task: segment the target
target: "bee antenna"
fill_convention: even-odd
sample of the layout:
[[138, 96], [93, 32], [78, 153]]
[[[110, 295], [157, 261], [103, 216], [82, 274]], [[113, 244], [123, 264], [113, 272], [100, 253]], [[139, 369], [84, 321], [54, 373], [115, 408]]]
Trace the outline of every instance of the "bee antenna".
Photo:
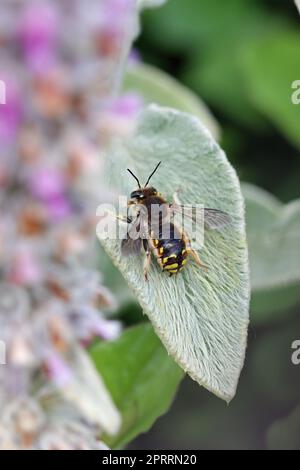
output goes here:
[[134, 178], [137, 182], [138, 183], [138, 187], [141, 188], [141, 186], [139, 180], [130, 169], [127, 168], [127, 170]]
[[154, 170], [150, 175], [145, 185], [145, 187], [147, 186], [150, 180], [155, 173], [162, 162], [160, 161], [157, 165]]

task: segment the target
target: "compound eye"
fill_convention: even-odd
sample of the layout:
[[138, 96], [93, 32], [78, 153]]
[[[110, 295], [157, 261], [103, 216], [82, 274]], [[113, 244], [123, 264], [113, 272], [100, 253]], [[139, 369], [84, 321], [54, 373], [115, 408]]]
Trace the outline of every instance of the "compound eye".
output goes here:
[[138, 191], [135, 191], [131, 193], [131, 197], [132, 199], [136, 199], [140, 200], [145, 198], [144, 197], [143, 193], [142, 193]]

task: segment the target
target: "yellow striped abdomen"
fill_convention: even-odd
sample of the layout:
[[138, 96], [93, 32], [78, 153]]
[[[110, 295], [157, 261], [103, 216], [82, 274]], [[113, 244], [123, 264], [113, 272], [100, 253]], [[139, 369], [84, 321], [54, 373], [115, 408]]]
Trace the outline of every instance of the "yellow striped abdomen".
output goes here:
[[185, 243], [183, 239], [153, 239], [152, 241], [154, 249], [153, 248], [154, 253], [157, 258], [159, 263], [162, 267], [162, 269], [170, 274], [170, 276], [176, 274], [182, 270], [187, 261], [188, 251]]

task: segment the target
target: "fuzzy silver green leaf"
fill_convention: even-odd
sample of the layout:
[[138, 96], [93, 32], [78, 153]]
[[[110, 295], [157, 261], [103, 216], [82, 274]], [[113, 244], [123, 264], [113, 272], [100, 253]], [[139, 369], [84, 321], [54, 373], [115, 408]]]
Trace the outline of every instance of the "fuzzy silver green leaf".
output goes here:
[[110, 156], [106, 174], [107, 180], [122, 194], [128, 195], [136, 184], [125, 171], [128, 166], [144, 181], [159, 160], [163, 163], [151, 182], [170, 200], [175, 189], [182, 188], [181, 198], [184, 203], [204, 203], [206, 207], [216, 208], [229, 213], [232, 219], [231, 225], [220, 231], [207, 231], [204, 247], [200, 254], [202, 260], [208, 267], [207, 272], [190, 262], [182, 273], [171, 278], [162, 272], [154, 260], [151, 266], [148, 283], [143, 278], [142, 257], [122, 257], [119, 240], [100, 240], [103, 246], [123, 275], [152, 323], [156, 332], [169, 352], [177, 362], [194, 380], [226, 401], [230, 401], [235, 394], [239, 376], [243, 365], [247, 338], [249, 298], [249, 283], [248, 260], [244, 221], [244, 203], [238, 180], [224, 153], [198, 119], [190, 115], [167, 108], [162, 108], [153, 105], [147, 108], [141, 115], [134, 135], [125, 142], [120, 142]]
[[300, 200], [293, 201], [286, 205], [283, 204], [269, 193], [252, 185], [247, 184], [243, 184], [243, 191], [247, 204], [247, 231], [250, 255], [251, 277], [251, 286], [253, 291], [261, 291], [295, 284], [300, 282]]
[[152, 8], [161, 6], [167, 1], [165, 0], [137, 0], [137, 4], [139, 9]]
[[190, 113], [199, 118], [208, 129], [217, 141], [221, 133], [219, 125], [209, 109], [196, 93], [194, 93], [171, 76], [157, 68], [143, 63], [139, 63], [129, 67], [124, 78], [124, 90], [130, 91], [134, 90], [135, 93], [139, 93], [147, 104], [156, 103], [162, 106], [171, 107], [181, 111]]

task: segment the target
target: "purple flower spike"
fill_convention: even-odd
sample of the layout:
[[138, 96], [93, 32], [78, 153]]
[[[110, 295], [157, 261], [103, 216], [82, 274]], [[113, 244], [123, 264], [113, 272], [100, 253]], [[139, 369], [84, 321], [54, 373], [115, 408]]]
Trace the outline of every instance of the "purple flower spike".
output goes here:
[[43, 2], [38, 1], [26, 6], [20, 20], [19, 31], [20, 29], [20, 38], [23, 48], [25, 59], [29, 67], [36, 73], [45, 73], [53, 64], [55, 60], [55, 52], [56, 44], [59, 28], [59, 18], [55, 7], [48, 2]]
[[110, 110], [115, 114], [121, 117], [134, 118], [141, 109], [143, 103], [141, 98], [138, 94], [134, 93], [127, 93], [117, 98], [112, 102], [110, 106]]
[[11, 282], [23, 285], [31, 285], [36, 283], [40, 280], [42, 276], [40, 267], [35, 258], [29, 250], [24, 247], [17, 252], [14, 258], [9, 276]]
[[104, 19], [105, 23], [109, 26], [118, 25], [124, 25], [124, 20], [132, 10], [134, 7], [134, 0], [111, 0], [105, 4], [104, 13]]
[[48, 217], [52, 223], [58, 222], [62, 221], [68, 217], [72, 214], [72, 206], [70, 202], [67, 198], [66, 196], [62, 195], [55, 197], [48, 200], [46, 204], [47, 211], [48, 213]]
[[117, 339], [121, 333], [122, 327], [120, 322], [112, 320], [107, 320], [100, 317], [99, 318], [96, 323], [95, 321], [94, 328], [94, 333], [96, 334], [105, 340], [111, 341]]
[[51, 353], [47, 358], [45, 362], [46, 372], [49, 377], [58, 387], [62, 387], [69, 383], [72, 379], [72, 372], [65, 361], [56, 353]]
[[66, 182], [64, 176], [61, 171], [54, 169], [46, 168], [42, 168], [32, 172], [29, 179], [29, 189], [33, 196], [45, 202], [61, 197], [64, 193], [66, 188]]
[[22, 115], [22, 98], [21, 91], [16, 80], [9, 74], [1, 74], [1, 78], [5, 85], [5, 104], [0, 104], [0, 134], [1, 146], [6, 144], [7, 145], [13, 142], [15, 139], [21, 123]]
[[132, 48], [129, 54], [128, 60], [128, 64], [131, 66], [133, 66], [142, 62], [142, 58], [140, 53], [138, 49], [134, 48]]

